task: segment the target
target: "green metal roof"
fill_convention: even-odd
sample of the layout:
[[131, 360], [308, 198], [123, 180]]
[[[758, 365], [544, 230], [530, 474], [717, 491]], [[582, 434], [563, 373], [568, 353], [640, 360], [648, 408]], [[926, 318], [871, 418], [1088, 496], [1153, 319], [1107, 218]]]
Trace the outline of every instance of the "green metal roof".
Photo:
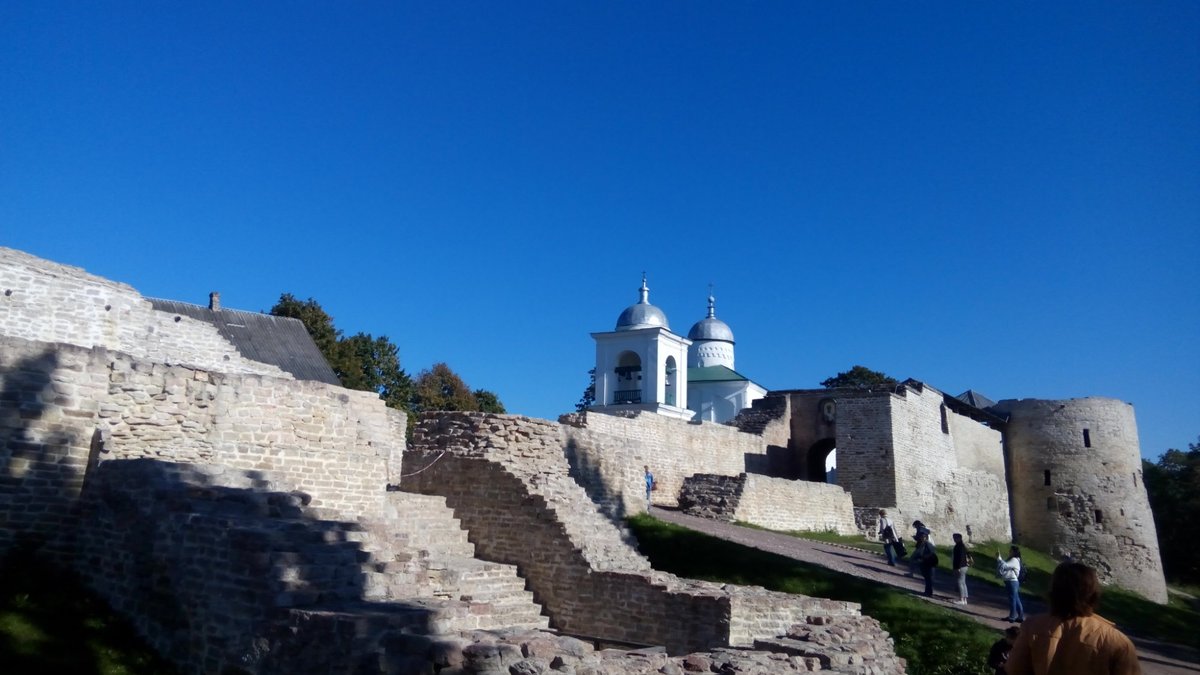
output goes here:
[[711, 382], [734, 381], [750, 381], [748, 378], [725, 366], [710, 366], [708, 367], [688, 367], [687, 372], [688, 382]]

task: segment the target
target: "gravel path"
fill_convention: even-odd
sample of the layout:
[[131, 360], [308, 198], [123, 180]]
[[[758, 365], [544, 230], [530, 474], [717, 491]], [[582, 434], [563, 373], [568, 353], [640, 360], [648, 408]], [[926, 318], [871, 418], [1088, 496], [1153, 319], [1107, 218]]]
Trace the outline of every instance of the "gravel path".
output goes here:
[[[895, 568], [888, 566], [881, 550], [872, 551], [850, 546], [812, 541], [772, 532], [742, 527], [729, 523], [688, 516], [674, 510], [653, 507], [649, 512], [654, 517], [733, 542], [795, 559], [910, 591], [917, 597], [923, 598], [923, 581], [920, 576], [907, 577], [906, 561], [900, 561]], [[929, 601], [954, 611], [962, 613], [996, 630], [997, 637], [1009, 624], [1001, 619], [1007, 615], [1008, 605], [1006, 592], [994, 586], [975, 583], [968, 579], [969, 604], [965, 606], [953, 604], [957, 597], [957, 585], [952, 574], [947, 569], [939, 569], [935, 581], [935, 596]], [[1200, 672], [1200, 655], [1194, 650], [1149, 639], [1133, 638], [1138, 648], [1143, 671], [1148, 675], [1194, 675]], [[1045, 606], [1038, 601], [1022, 598], [1028, 616], [1045, 611]], [[980, 558], [984, 552], [978, 550], [975, 557]]]

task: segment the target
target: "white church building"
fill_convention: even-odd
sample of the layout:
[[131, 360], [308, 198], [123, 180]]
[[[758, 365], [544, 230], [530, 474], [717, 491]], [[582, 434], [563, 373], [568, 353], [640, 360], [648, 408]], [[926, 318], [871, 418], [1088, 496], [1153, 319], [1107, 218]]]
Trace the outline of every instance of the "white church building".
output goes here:
[[646, 411], [682, 419], [725, 422], [766, 394], [765, 389], [734, 370], [734, 335], [728, 325], [715, 317], [715, 300], [710, 291], [707, 316], [693, 325], [686, 338], [671, 331], [665, 312], [648, 302], [649, 290], [644, 274], [638, 302], [622, 311], [612, 332], [591, 333], [596, 343], [595, 403], [591, 408], [601, 412]]

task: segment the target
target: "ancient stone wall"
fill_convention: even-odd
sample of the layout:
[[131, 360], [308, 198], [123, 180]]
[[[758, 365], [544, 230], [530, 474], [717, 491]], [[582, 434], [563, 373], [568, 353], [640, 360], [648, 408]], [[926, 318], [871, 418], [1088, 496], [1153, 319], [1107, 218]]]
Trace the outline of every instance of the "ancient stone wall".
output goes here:
[[1155, 525], [1143, 482], [1140, 448], [1133, 407], [1119, 400], [1097, 397], [1056, 401], [1031, 399], [1002, 401], [993, 409], [1009, 415], [1007, 444], [1010, 455], [1010, 479], [1013, 497], [1013, 518], [1016, 541], [1060, 555], [1069, 554], [1097, 568], [1103, 580], [1138, 592], [1159, 603], [1167, 600]]
[[[975, 430], [968, 438], [963, 455], [979, 454], [981, 447], [980, 438], [992, 438], [990, 453], [1002, 457], [1001, 434], [950, 411], [944, 404], [944, 395], [930, 386], [903, 386], [899, 395], [888, 398], [892, 411], [897, 497], [896, 504], [905, 523], [919, 518], [935, 532], [935, 541], [947, 542], [953, 532], [960, 532], [970, 540], [1008, 540], [1011, 536], [1007, 487], [1003, 472], [994, 473], [959, 466], [958, 459], [960, 455], [958, 439], [952, 433], [955, 428], [969, 427]], [[856, 486], [845, 484], [852, 492]]]
[[689, 422], [651, 414], [637, 414], [627, 417], [595, 413], [575, 413], [561, 416], [563, 441], [575, 477], [608, 513], [620, 516], [646, 510], [643, 466], [648, 466], [659, 486], [651, 500], [658, 505], [675, 506], [684, 480], [695, 473], [709, 473], [733, 476], [745, 472], [748, 459], [765, 458], [768, 448], [761, 437], [722, 424]]
[[131, 287], [92, 275], [79, 268], [58, 264], [0, 246], [0, 323], [4, 335], [43, 343], [62, 343], [85, 347], [101, 347], [155, 363], [178, 364], [204, 370], [232, 373], [255, 373], [290, 379], [291, 375], [274, 366], [243, 358], [213, 325], [187, 317], [154, 310], [149, 302]]
[[706, 474], [698, 474], [686, 480], [679, 500], [681, 510], [690, 515], [715, 519], [748, 523], [769, 529], [783, 531], [830, 531], [848, 535], [858, 533], [851, 497], [846, 491], [835, 485], [747, 474], [731, 477]]
[[519, 566], [536, 598], [550, 614], [552, 627], [566, 632], [627, 642], [660, 644], [677, 653], [725, 644], [750, 645], [758, 636], [779, 635], [808, 616], [854, 617], [858, 610], [853, 604], [682, 580], [650, 569], [648, 562], [634, 551], [616, 525], [599, 515], [583, 488], [574, 482], [562, 445], [564, 440], [555, 424], [526, 418], [475, 413], [426, 413], [417, 424], [407, 463], [410, 473], [401, 484], [403, 489], [442, 495], [468, 529], [481, 557]]
[[0, 337], [0, 512], [6, 540], [19, 532], [47, 534], [64, 523], [90, 466], [114, 459], [153, 458], [273, 472], [294, 488], [308, 491], [317, 507], [353, 514], [379, 512], [389, 472], [398, 473], [403, 444], [404, 415], [386, 408], [376, 395], [318, 383], [251, 375], [226, 374], [144, 362], [115, 352]]

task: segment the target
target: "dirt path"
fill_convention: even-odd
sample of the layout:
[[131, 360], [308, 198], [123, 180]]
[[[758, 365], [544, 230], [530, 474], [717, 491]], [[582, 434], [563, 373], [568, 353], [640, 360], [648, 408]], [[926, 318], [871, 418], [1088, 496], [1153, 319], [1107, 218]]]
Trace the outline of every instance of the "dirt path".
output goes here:
[[[888, 567], [882, 553], [848, 546], [818, 542], [766, 531], [742, 527], [729, 523], [688, 516], [677, 511], [653, 507], [650, 513], [654, 517], [733, 542], [907, 590], [920, 598], [924, 587], [921, 577], [908, 578], [906, 564], [903, 560], [895, 567]], [[962, 613], [996, 630], [997, 635], [1010, 624], [1000, 619], [1008, 615], [1007, 593], [997, 587], [975, 583], [968, 579], [969, 604], [965, 606], [953, 604], [957, 597], [957, 585], [952, 575], [945, 569], [939, 569], [935, 582], [935, 597], [929, 600], [950, 610]], [[1194, 675], [1200, 672], [1200, 655], [1195, 650], [1150, 639], [1134, 637], [1145, 675]], [[1034, 600], [1023, 600], [1027, 616], [1044, 611], [1044, 605]]]

